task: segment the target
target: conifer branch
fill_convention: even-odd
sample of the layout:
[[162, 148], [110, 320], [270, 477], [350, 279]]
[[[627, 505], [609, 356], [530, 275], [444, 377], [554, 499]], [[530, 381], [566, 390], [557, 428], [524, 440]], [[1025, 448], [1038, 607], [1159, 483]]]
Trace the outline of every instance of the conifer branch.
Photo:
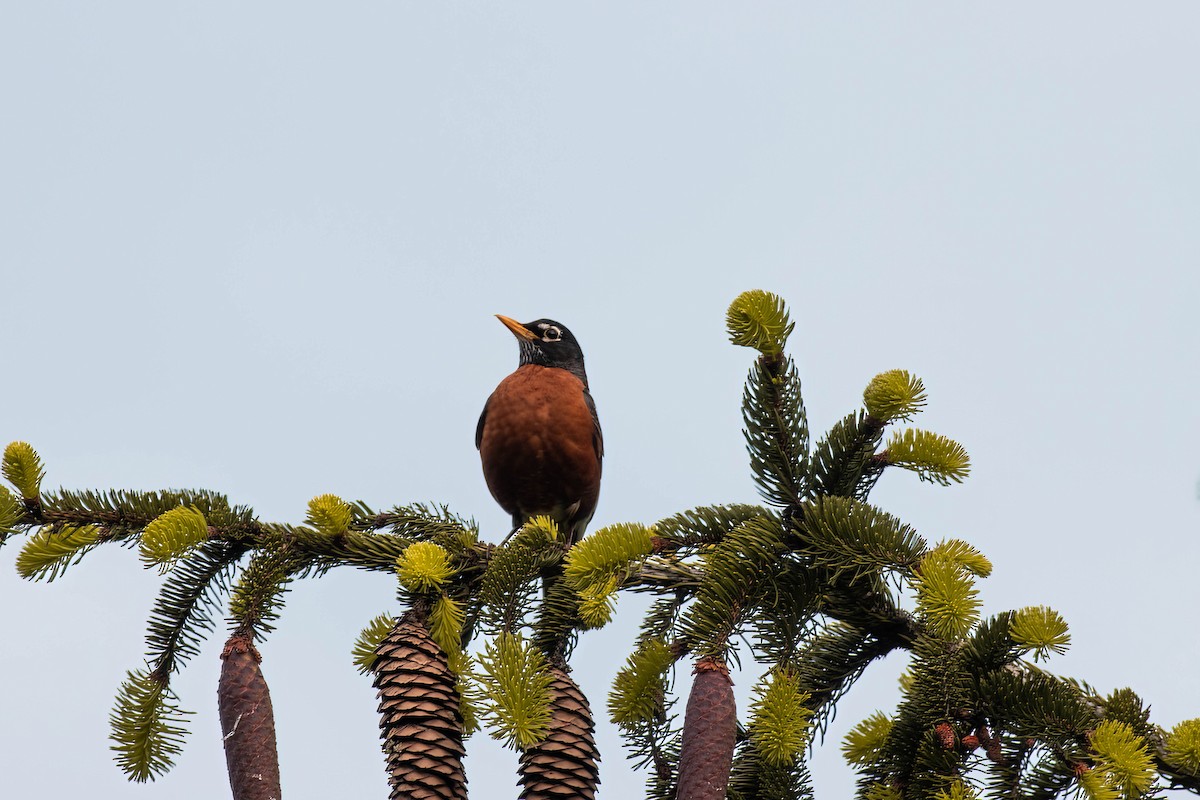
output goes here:
[[407, 547], [396, 559], [396, 569], [401, 585], [411, 593], [438, 591], [454, 573], [449, 556], [444, 548], [431, 542], [415, 542]]
[[881, 712], [877, 711], [848, 731], [843, 740], [842, 750], [847, 762], [853, 765], [868, 766], [876, 762], [880, 757], [890, 735], [893, 723], [891, 719]]
[[802, 759], [794, 759], [784, 764], [772, 764], [765, 760], [759, 750], [749, 739], [744, 739], [737, 747], [730, 773], [727, 797], [731, 800], [812, 800], [813, 794], [809, 772]]
[[1160, 770], [1170, 772], [1173, 780], [1192, 779], [1190, 785], [1194, 788], [1200, 788], [1200, 718], [1181, 721], [1165, 735], [1162, 750], [1163, 755], [1159, 759]]
[[649, 555], [652, 549], [652, 530], [643, 525], [626, 523], [608, 526], [597, 531], [574, 545], [566, 555], [564, 575], [569, 585], [578, 592], [592, 586], [603, 584], [623, 576], [632, 569], [634, 564]]
[[298, 568], [298, 563], [287, 550], [261, 550], [254, 555], [240, 575], [229, 601], [230, 618], [233, 623], [231, 638], [260, 642], [274, 629], [274, 623], [279, 617], [283, 603], [282, 597]]
[[689, 595], [698, 589], [704, 577], [704, 570], [697, 565], [667, 558], [650, 557], [621, 583], [621, 587], [637, 592], [671, 593], [682, 592]]
[[676, 660], [676, 654], [664, 640], [655, 638], [643, 641], [615, 676], [608, 701], [609, 718], [625, 731], [635, 730], [639, 725], [660, 720], [666, 709], [667, 672]]
[[323, 494], [312, 498], [309, 502], [305, 523], [323, 535], [336, 537], [346, 533], [353, 519], [353, 508], [339, 497], [332, 494]]
[[751, 707], [751, 719], [747, 726], [747, 736], [762, 761], [771, 768], [788, 766], [801, 756], [808, 743], [811, 731], [808, 725], [813, 712], [807, 705], [810, 697], [800, 686], [799, 676], [788, 669], [776, 668], [768, 672], [753, 690], [754, 696]]
[[[824, 733], [839, 701], [872, 662], [900, 648], [912, 655], [893, 717], [873, 716], [846, 738], [845, 753], [860, 771], [859, 795], [870, 800], [966, 800], [985, 784], [991, 798], [1145, 797], [1168, 785], [1200, 793], [1200, 721], [1191, 720], [1168, 732], [1151, 724], [1148, 706], [1129, 689], [1100, 696], [1090, 686], [1041, 671], [1034, 663], [1070, 643], [1060, 615], [1038, 605], [980, 620], [975, 581], [993, 568], [981, 551], [958, 539], [929, 546], [913, 529], [865, 500], [886, 466], [899, 466], [939, 484], [962, 481], [970, 459], [958, 443], [927, 431], [902, 430], [881, 447], [884, 428], [919, 413], [927, 399], [921, 379], [900, 369], [877, 375], [863, 393], [864, 410], [848, 414], [811, 448], [798, 370], [784, 351], [793, 324], [780, 297], [756, 290], [735, 299], [726, 318], [732, 342], [759, 350], [743, 394], [743, 418], [753, 477], [770, 508], [744, 504], [701, 506], [656, 523], [608, 526], [569, 549], [551, 520], [535, 519], [500, 547], [479, 542], [477, 525], [442, 506], [415, 504], [383, 512], [327, 494], [312, 498], [303, 524], [271, 523], [209, 491], [41, 493], [44, 470], [35, 450], [21, 442], [8, 446], [1, 467], [16, 493], [0, 486], [0, 537], [30, 533], [17, 565], [26, 578], [54, 579], [102, 543], [130, 544], [167, 573], [148, 625], [148, 670], [130, 674], [112, 716], [117, 759], [135, 780], [147, 780], [169, 768], [185, 732], [168, 680], [201, 645], [244, 557], [250, 556], [229, 598], [229, 615], [243, 657], [274, 627], [290, 582], [339, 567], [396, 572], [408, 613], [375, 619], [354, 649], [357, 665], [376, 674], [394, 798], [436, 787], [435, 796], [465, 797], [462, 738], [472, 712], [461, 688], [470, 684], [496, 734], [521, 750], [522, 798], [595, 795], [597, 755], [589, 705], [568, 674], [567, 662], [579, 632], [608, 623], [618, 590], [656, 594], [642, 624], [637, 649], [617, 676], [608, 706], [639, 766], [651, 767], [650, 798], [702, 797], [763, 800], [811, 797], [803, 756], [812, 731]], [[737, 659], [737, 641], [748, 641], [755, 659], [768, 667], [745, 728], [738, 732], [726, 662]], [[682, 731], [673, 715], [672, 666], [685, 655], [697, 656], [699, 671]], [[493, 635], [475, 672], [464, 649], [479, 622]], [[254, 657], [239, 659], [245, 687], [266, 694]], [[915, 592], [916, 613], [903, 610]]]
[[57, 524], [93, 525], [100, 529], [102, 541], [124, 541], [137, 538], [148, 525], [167, 512], [182, 506], [195, 508], [218, 533], [222, 539], [251, 539], [259, 533], [252, 510], [244, 506], [231, 506], [224, 495], [202, 490], [129, 491], [125, 490], [99, 491], [86, 490], [82, 491], [62, 490], [58, 492], [42, 494], [42, 507], [27, 520], [31, 525]]
[[894, 716], [892, 726], [877, 759], [860, 770], [864, 781], [894, 782], [904, 786], [916, 796], [929, 796], [962, 773], [963, 754], [958, 747], [961, 730], [960, 712], [975, 708], [974, 684], [962, 666], [961, 648], [932, 637], [922, 637], [916, 644], [910, 669], [911, 678], [904, 692], [904, 697]]
[[864, 406], [869, 416], [884, 422], [907, 420], [922, 410], [926, 403], [927, 397], [923, 383], [918, 377], [904, 370], [890, 370], [876, 376], [864, 391]]
[[985, 711], [996, 729], [1007, 731], [1018, 737], [1036, 739], [1051, 747], [1069, 749], [1084, 741], [1087, 733], [1098, 720], [1098, 712], [1087, 703], [1080, 689], [1069, 682], [1040, 671], [1019, 668], [996, 670], [980, 678], [978, 684], [981, 709]]
[[992, 564], [981, 552], [966, 542], [955, 539], [949, 539], [938, 543], [931, 551], [947, 558], [960, 567], [975, 576], [985, 578], [992, 573]]
[[492, 737], [501, 740], [509, 747], [519, 749], [530, 747], [545, 738], [550, 722], [550, 687], [553, 680], [548, 662], [540, 650], [519, 635], [501, 632], [493, 641], [487, 643], [477, 660], [478, 696], [472, 698], [490, 728]]
[[166, 677], [141, 670], [129, 672], [119, 691], [110, 719], [112, 746], [118, 766], [135, 782], [144, 782], [151, 780], [168, 771], [181, 751], [183, 741], [187, 733], [184, 723], [189, 713], [180, 709], [175, 696], [168, 687]]
[[148, 524], [141, 535], [140, 554], [147, 566], [158, 566], [161, 572], [167, 572], [176, 561], [185, 555], [187, 551], [204, 541], [208, 535], [208, 526], [203, 514], [192, 506], [179, 506], [160, 515]]
[[675, 765], [679, 762], [680, 732], [674, 724], [671, 665], [687, 654], [686, 649], [677, 642], [670, 642], [669, 638], [678, 620], [680, 608], [688, 598], [688, 592], [678, 590], [673, 596], [660, 598], [653, 603], [643, 619], [638, 638], [638, 648], [615, 678], [609, 698], [609, 707], [613, 714], [622, 718], [619, 727], [629, 754], [638, 769], [650, 767], [647, 797], [657, 800], [675, 800]]
[[19, 492], [23, 500], [29, 503], [39, 500], [40, 488], [45, 472], [39, 455], [27, 442], [15, 441], [7, 445], [0, 460], [0, 472]]
[[1010, 625], [1010, 636], [1015, 643], [1034, 653], [1033, 658], [1034, 662], [1049, 657], [1049, 652], [1065, 653], [1070, 641], [1067, 624], [1058, 612], [1043, 606], [1023, 608], [1013, 615]]
[[403, 539], [415, 539], [432, 541], [453, 552], [475, 545], [478, 541], [478, 527], [474, 522], [454, 514], [445, 506], [416, 503], [405, 506], [397, 506], [388, 512], [376, 513], [370, 511], [365, 505], [358, 503], [353, 507], [359, 512], [350, 524], [351, 530], [366, 531], [378, 531], [388, 527], [390, 534]]
[[758, 607], [771, 583], [771, 576], [780, 568], [776, 561], [783, 550], [783, 527], [778, 519], [759, 517], [743, 523], [706, 554], [706, 574], [696, 593], [695, 600], [680, 619], [680, 639], [691, 652], [724, 660], [732, 637], [742, 621]]
[[801, 649], [817, 630], [816, 618], [822, 605], [824, 587], [817, 576], [817, 572], [795, 558], [780, 559], [772, 588], [772, 596], [748, 622], [747, 629], [752, 638], [752, 646], [757, 660], [774, 665], [778, 669], [796, 669]]
[[697, 507], [662, 519], [653, 526], [653, 535], [664, 544], [656, 547], [656, 551], [700, 547], [717, 543], [740, 524], [750, 519], [769, 514], [762, 506], [748, 504], [728, 504]]
[[562, 543], [557, 527], [547, 518], [536, 518], [525, 525], [503, 545], [492, 552], [479, 587], [479, 595], [482, 608], [482, 622], [488, 628], [501, 631], [515, 631], [525, 618], [535, 599], [539, 579], [544, 571], [558, 564], [562, 557]]
[[766, 355], [776, 355], [782, 352], [795, 325], [790, 321], [786, 304], [778, 295], [761, 290], [752, 290], [741, 293], [729, 306], [726, 317], [727, 330], [732, 344], [754, 348]]
[[247, 549], [242, 545], [213, 541], [201, 545], [188, 557], [180, 561], [167, 578], [151, 611], [146, 639], [153, 676], [165, 681], [189, 658], [197, 654], [201, 643], [214, 626], [213, 614], [229, 590], [229, 583], [238, 562]]
[[867, 574], [881, 575], [885, 570], [908, 571], [918, 563], [925, 554], [926, 544], [912, 528], [900, 522], [897, 518], [861, 501], [845, 497], [830, 496], [816, 498], [804, 504], [802, 516], [803, 544], [798, 551], [807, 557], [811, 565], [826, 571], [836, 579], [845, 575], [848, 584], [852, 584]]
[[[575, 590], [563, 577], [561, 562], [555, 562], [542, 570], [542, 601], [538, 607], [533, 626], [533, 643], [554, 664], [566, 665], [580, 631], [590, 626], [585, 624], [583, 616], [585, 597]], [[602, 623], [607, 620], [595, 619], [593, 610], [593, 621]], [[600, 598], [600, 602], [606, 602], [608, 598]]]
[[938, 483], [946, 487], [952, 482], [961, 483], [970, 472], [970, 458], [965, 449], [958, 443], [946, 437], [923, 430], [907, 429], [892, 436], [880, 457], [881, 462], [913, 471], [921, 480]]
[[856, 627], [894, 648], [911, 649], [924, 633], [921, 623], [913, 614], [901, 608], [879, 579], [864, 581], [850, 586], [844, 577], [839, 580], [828, 580], [824, 583], [825, 593], [820, 609], [822, 613], [834, 620]]
[[1169, 756], [1165, 758], [1157, 753], [1154, 757], [1156, 769], [1167, 782], [1170, 788], [1184, 790], [1200, 795], [1200, 777], [1194, 772], [1190, 772], [1182, 768]]
[[79, 526], [60, 525], [45, 527], [27, 539], [16, 561], [16, 568], [19, 575], [25, 579], [53, 581], [70, 567], [80, 562], [84, 556], [99, 544], [99, 531], [92, 525]]
[[98, 530], [97, 543], [138, 540], [152, 522], [182, 506], [194, 508], [208, 523], [207, 540], [237, 544], [247, 549], [291, 549], [298, 559], [307, 559], [306, 572], [320, 573], [341, 565], [376, 571], [391, 571], [399, 554], [414, 540], [439, 542], [455, 553], [473, 554], [469, 558], [485, 558], [490, 545], [480, 545], [474, 526], [442, 509], [422, 505], [402, 506], [384, 514], [366, 514], [360, 505], [350, 507], [357, 513], [346, 532], [336, 536], [313, 527], [261, 522], [247, 506], [231, 506], [224, 495], [206, 491], [101, 492], [64, 491], [42, 495], [39, 508], [26, 511], [17, 526], [92, 525]]
[[812, 712], [814, 725], [823, 738], [838, 699], [846, 694], [871, 663], [896, 649], [898, 642], [879, 639], [845, 623], [834, 622], [827, 625], [824, 630], [809, 639], [796, 658], [800, 688], [809, 696], [805, 704]]
[[463, 633], [465, 617], [462, 605], [446, 595], [442, 594], [435, 597], [430, 607], [429, 618], [430, 635], [446, 654], [447, 665], [456, 676], [462, 676], [469, 666], [469, 659], [463, 648]]
[[[567, 553], [563, 576], [567, 587], [577, 595], [576, 616], [584, 629], [600, 628], [611, 620], [619, 584], [637, 570], [637, 565], [649, 555], [653, 547], [651, 529], [639, 524], [620, 524], [609, 526], [576, 543]], [[547, 600], [550, 593], [547, 588]]]
[[1011, 623], [1015, 612], [1009, 611], [1001, 613], [981, 622], [976, 626], [971, 635], [964, 643], [963, 651], [966, 665], [969, 671], [978, 678], [994, 671], [1004, 669], [1015, 663], [1022, 653], [1024, 649], [1011, 638]]
[[915, 579], [918, 608], [932, 631], [937, 635], [949, 640], [965, 637], [977, 620], [980, 603], [973, 578], [969, 571], [963, 568], [957, 559], [943, 551], [933, 551], [923, 556], [915, 572]]
[[790, 358], [777, 354], [761, 356], [752, 368], [746, 382], [743, 399], [744, 436], [746, 440], [752, 473], [761, 495], [771, 504], [785, 509], [789, 517], [806, 492], [809, 454], [809, 434], [806, 413], [803, 405], [799, 375]]
[[1107, 718], [1098, 724], [1088, 735], [1092, 768], [1081, 775], [1081, 785], [1088, 789], [1084, 776], [1095, 787], [1103, 786], [1115, 789], [1125, 797], [1141, 797], [1151, 786], [1158, 775], [1145, 740], [1136, 734], [1128, 724]]
[[3, 545], [7, 538], [19, 532], [26, 512], [23, 503], [10, 491], [6, 487], [0, 486], [0, 545]]
[[838, 422], [814, 448], [809, 464], [811, 494], [843, 496], [864, 498], [882, 470], [882, 465], [872, 461], [882, 438], [884, 422], [859, 411], [848, 415]]

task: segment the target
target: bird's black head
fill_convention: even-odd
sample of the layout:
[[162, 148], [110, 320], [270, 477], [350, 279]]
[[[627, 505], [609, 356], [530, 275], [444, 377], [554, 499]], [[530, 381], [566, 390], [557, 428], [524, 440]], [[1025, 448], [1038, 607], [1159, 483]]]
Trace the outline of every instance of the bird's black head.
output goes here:
[[534, 364], [565, 369], [575, 375], [587, 386], [587, 381], [582, 351], [573, 334], [562, 324], [546, 318], [527, 323], [520, 323], [508, 317], [497, 315], [498, 319], [517, 337], [520, 348], [520, 365]]

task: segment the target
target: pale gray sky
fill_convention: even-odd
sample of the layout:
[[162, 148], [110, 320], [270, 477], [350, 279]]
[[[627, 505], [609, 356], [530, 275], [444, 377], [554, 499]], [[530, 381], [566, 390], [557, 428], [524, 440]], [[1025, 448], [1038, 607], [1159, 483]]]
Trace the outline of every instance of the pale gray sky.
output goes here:
[[[380, 507], [418, 500], [445, 501], [497, 540], [508, 527], [480, 477], [472, 431], [484, 398], [517, 361], [513, 338], [491, 315], [558, 318], [580, 338], [606, 433], [605, 483], [594, 524], [653, 520], [698, 504], [755, 500], [740, 433], [740, 387], [752, 354], [724, 342], [723, 310], [742, 289], [769, 288], [790, 301], [811, 424], [820, 431], [856, 405], [874, 373], [901, 366], [922, 376], [932, 399], [919, 424], [961, 440], [975, 466], [967, 485], [942, 490], [900, 472], [886, 475], [872, 498], [933, 540], [954, 535], [978, 545], [997, 566], [981, 587], [986, 612], [1049, 603], [1071, 623], [1074, 647], [1050, 667], [1108, 690], [1128, 684], [1144, 694], [1162, 725], [1200, 715], [1195, 679], [1200, 450], [1197, 371], [1200, 232], [1200, 8], [1192, 3], [931, 4], [643, 3], [110, 4], [38, 2], [0, 8], [0, 244], [8, 388], [0, 402], [0, 440], [28, 439], [46, 459], [48, 487], [208, 487], [254, 507], [263, 519], [299, 521], [311, 496], [330, 491]], [[110, 762], [107, 716], [124, 671], [142, 664], [144, 622], [159, 581], [127, 550], [100, 551], [53, 585], [23, 583], [11, 568], [20, 540], [0, 551], [3, 627], [0, 767], [9, 797], [202, 798], [228, 794], [214, 698], [221, 633], [176, 682], [194, 729], [177, 769], [151, 786], [131, 786]], [[349, 647], [363, 623], [394, 606], [388, 577], [347, 572], [297, 585], [263, 659], [278, 714], [284, 793], [289, 799], [387, 796], [371, 687], [352, 667]], [[844, 730], [874, 709], [891, 707], [901, 658], [876, 666], [846, 702], [813, 769], [821, 797], [847, 796], [851, 778], [836, 749]], [[573, 663], [600, 718], [609, 682], [628, 649], [637, 604], [623, 599], [623, 622], [584, 639]], [[515, 797], [514, 756], [476, 735], [468, 766], [473, 799]], [[601, 724], [603, 799], [641, 796], [611, 727]]]

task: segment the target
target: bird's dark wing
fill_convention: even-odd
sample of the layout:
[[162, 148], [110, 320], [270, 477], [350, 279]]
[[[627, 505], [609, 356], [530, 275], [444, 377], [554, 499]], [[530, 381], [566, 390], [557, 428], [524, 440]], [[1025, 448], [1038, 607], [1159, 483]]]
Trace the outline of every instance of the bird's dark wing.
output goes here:
[[[481, 444], [484, 427], [487, 414], [487, 404], [486, 402], [479, 418], [475, 434], [475, 445], [478, 450]], [[593, 409], [593, 417], [595, 413]]]
[[[586, 404], [591, 414], [594, 430], [593, 439], [593, 443], [598, 462], [603, 459], [604, 451], [603, 436], [594, 400], [589, 391], [585, 389], [584, 394]], [[482, 432], [482, 419], [481, 417], [480, 428]]]

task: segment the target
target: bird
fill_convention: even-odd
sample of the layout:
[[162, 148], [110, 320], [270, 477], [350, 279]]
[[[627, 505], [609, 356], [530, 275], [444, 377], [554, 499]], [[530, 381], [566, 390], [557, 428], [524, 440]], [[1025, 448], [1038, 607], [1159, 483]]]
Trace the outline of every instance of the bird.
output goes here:
[[532, 517], [546, 514], [557, 523], [569, 546], [581, 539], [597, 507], [605, 446], [596, 407], [589, 388], [582, 351], [574, 335], [564, 324], [545, 318], [524, 324], [498, 313], [497, 318], [513, 333], [519, 344], [519, 366], [499, 383], [488, 399], [478, 421], [475, 437], [485, 481], [494, 499], [512, 517], [512, 528], [505, 541]]

